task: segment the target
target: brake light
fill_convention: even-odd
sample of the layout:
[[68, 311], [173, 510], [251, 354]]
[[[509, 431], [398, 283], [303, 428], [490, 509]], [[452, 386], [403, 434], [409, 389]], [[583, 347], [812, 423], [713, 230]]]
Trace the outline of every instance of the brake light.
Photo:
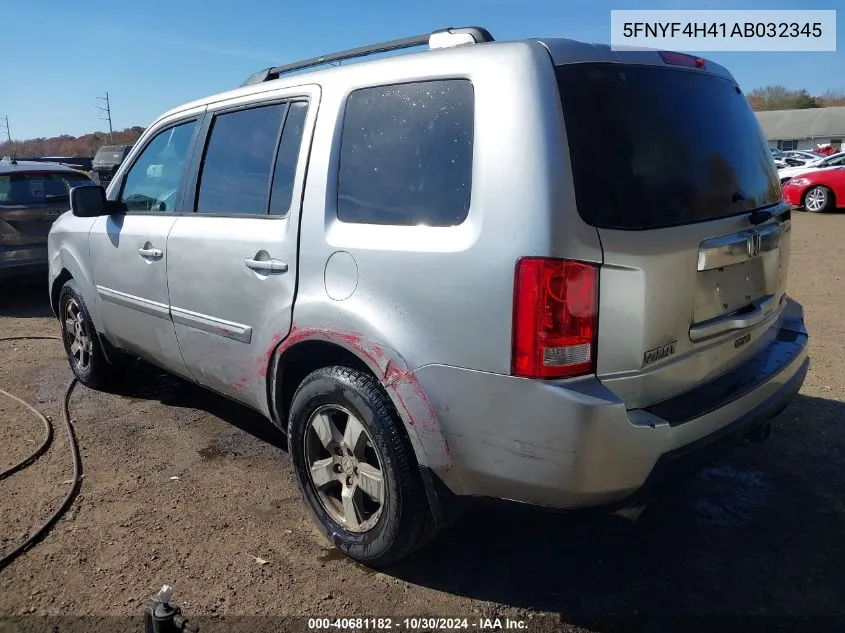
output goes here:
[[697, 68], [706, 68], [706, 61], [705, 59], [682, 53], [668, 51], [664, 51], [659, 53], [664, 62], [668, 64], [690, 67]]
[[598, 303], [598, 265], [559, 259], [528, 257], [517, 260], [515, 278], [512, 353], [512, 375], [530, 378], [560, 378], [592, 373], [595, 367]]

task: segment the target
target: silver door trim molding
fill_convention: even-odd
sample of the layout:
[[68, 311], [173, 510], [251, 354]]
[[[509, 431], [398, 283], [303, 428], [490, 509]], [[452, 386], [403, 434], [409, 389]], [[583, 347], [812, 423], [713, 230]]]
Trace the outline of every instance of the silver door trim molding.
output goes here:
[[173, 322], [235, 340], [247, 344], [251, 342], [252, 327], [245, 325], [220, 319], [207, 315], [175, 307], [170, 308]]
[[98, 296], [101, 300], [134, 310], [163, 319], [170, 319], [170, 314], [169, 306], [158, 302], [108, 288], [97, 284], [96, 288]]

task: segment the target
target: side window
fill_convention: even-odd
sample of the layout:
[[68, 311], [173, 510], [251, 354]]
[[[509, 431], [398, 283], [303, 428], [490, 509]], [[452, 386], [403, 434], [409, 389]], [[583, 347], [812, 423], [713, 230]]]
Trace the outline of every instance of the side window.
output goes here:
[[179, 201], [178, 197], [182, 176], [188, 160], [192, 140], [197, 122], [191, 121], [164, 130], [156, 135], [146, 147], [125, 176], [123, 188], [120, 199], [131, 211], [172, 211], [178, 208]]
[[273, 178], [269, 213], [276, 215], [286, 215], [290, 208], [294, 178], [302, 141], [304, 125], [308, 106], [307, 102], [294, 102], [290, 104], [285, 121], [277, 156]]
[[276, 104], [216, 115], [213, 121], [200, 172], [196, 208], [198, 213], [266, 215], [271, 172], [281, 124], [286, 105]]
[[455, 79], [382, 86], [357, 90], [349, 95], [344, 116], [338, 182], [338, 217], [342, 222], [399, 225], [457, 226], [467, 218], [470, 204], [474, 123], [474, 91], [470, 81]]

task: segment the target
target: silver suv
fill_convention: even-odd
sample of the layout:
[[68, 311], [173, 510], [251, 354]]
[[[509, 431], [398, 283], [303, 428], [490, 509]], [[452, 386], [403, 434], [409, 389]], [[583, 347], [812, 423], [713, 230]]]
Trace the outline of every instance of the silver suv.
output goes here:
[[[80, 187], [50, 235], [50, 298], [62, 325], [71, 368], [84, 383], [100, 387], [116, 374], [109, 364], [123, 354], [137, 356], [259, 411], [287, 433], [292, 463], [306, 504], [324, 534], [345, 553], [372, 566], [403, 558], [433, 535], [469, 498], [497, 498], [556, 508], [623, 508], [745, 438], [764, 439], [771, 421], [800, 389], [808, 366], [802, 308], [786, 296], [791, 224], [768, 147], [745, 97], [728, 71], [710, 61], [671, 52], [628, 52], [562, 39], [495, 42], [484, 29], [465, 27], [384, 43], [261, 71], [237, 89], [170, 110], [147, 129], [107, 188]], [[412, 46], [427, 46], [429, 50], [316, 70], [311, 67]]]

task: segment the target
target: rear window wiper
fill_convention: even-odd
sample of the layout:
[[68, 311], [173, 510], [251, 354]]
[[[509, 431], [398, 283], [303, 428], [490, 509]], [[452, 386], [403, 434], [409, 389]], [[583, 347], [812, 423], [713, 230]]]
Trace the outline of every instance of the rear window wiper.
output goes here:
[[67, 194], [46, 194], [43, 196], [45, 200], [56, 200], [69, 199], [69, 195]]

